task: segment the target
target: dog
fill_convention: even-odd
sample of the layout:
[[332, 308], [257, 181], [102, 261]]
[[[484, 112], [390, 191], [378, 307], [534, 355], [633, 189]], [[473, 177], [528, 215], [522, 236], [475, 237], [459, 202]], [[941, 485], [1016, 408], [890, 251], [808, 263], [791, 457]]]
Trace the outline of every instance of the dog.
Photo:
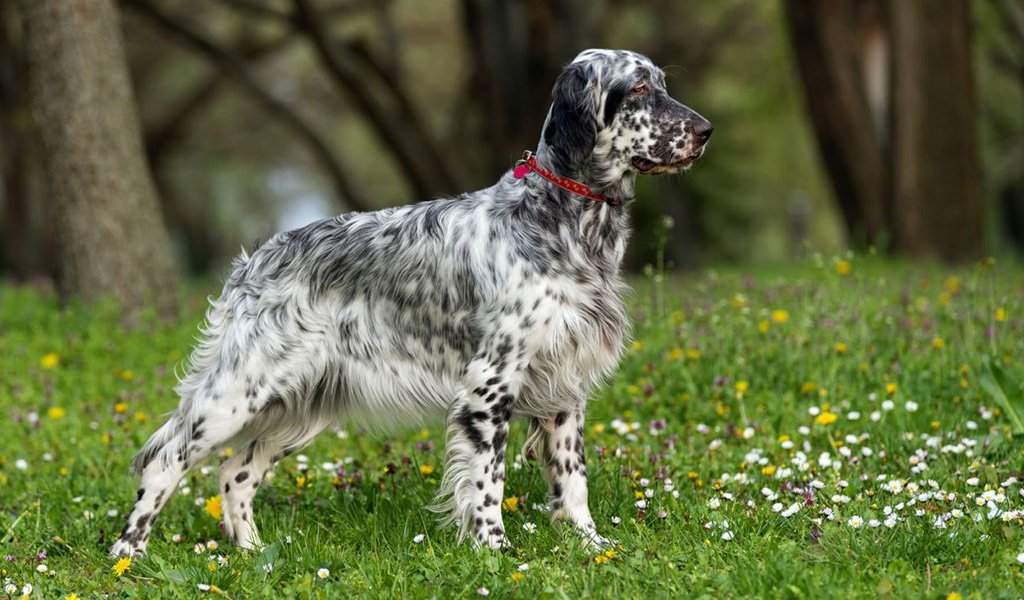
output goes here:
[[229, 444], [241, 449], [220, 466], [219, 477], [225, 535], [243, 548], [260, 548], [252, 501], [266, 472], [282, 457], [302, 447], [339, 418], [371, 427], [394, 427], [446, 414], [446, 465], [436, 508], [478, 547], [501, 548], [508, 544], [501, 516], [509, 420], [518, 415], [530, 422], [526, 446], [539, 458], [549, 486], [552, 519], [572, 526], [589, 544], [606, 545], [589, 512], [584, 446], [585, 407], [591, 389], [613, 374], [628, 332], [620, 268], [629, 233], [629, 212], [636, 174], [673, 173], [687, 168], [702, 155], [713, 128], [706, 119], [666, 94], [664, 73], [645, 56], [631, 51], [592, 49], [581, 52], [558, 77], [539, 145], [489, 188], [455, 197], [364, 213], [349, 213], [279, 234], [235, 261], [220, 298], [211, 301], [202, 334], [177, 389], [181, 404], [138, 453], [131, 468], [142, 478], [136, 501], [111, 555], [135, 555], [144, 552], [155, 519], [185, 473], [215, 450]]

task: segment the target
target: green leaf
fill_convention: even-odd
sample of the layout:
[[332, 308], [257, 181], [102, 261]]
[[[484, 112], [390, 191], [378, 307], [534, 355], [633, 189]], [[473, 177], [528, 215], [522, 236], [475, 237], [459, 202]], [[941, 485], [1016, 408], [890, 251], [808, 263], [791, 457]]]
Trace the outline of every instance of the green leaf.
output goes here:
[[281, 548], [281, 542], [275, 542], [261, 549], [258, 561], [257, 562], [256, 567], [259, 572], [265, 572], [268, 564], [272, 570], [273, 564], [280, 552]]
[[157, 578], [173, 584], [184, 585], [188, 582], [187, 578], [181, 570], [172, 568], [164, 558], [156, 554], [146, 557], [156, 568], [156, 574]]
[[[1020, 386], [1013, 386], [1005, 372], [991, 357], [986, 357], [983, 364], [982, 372], [979, 382], [982, 387], [997, 403], [1005, 413], [1010, 421], [1015, 435], [1024, 435], [1024, 420], [1014, 407], [1015, 403], [1021, 403]], [[1011, 403], [1011, 395], [1015, 402]]]

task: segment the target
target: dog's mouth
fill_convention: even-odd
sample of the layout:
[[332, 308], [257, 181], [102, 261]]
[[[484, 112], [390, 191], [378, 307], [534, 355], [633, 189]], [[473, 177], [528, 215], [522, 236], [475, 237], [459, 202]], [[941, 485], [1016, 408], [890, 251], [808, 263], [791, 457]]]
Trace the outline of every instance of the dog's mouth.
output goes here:
[[689, 145], [682, 156], [668, 162], [664, 162], [639, 156], [634, 156], [631, 160], [631, 165], [638, 173], [645, 174], [650, 174], [673, 173], [689, 168], [693, 163], [703, 155], [705, 145]]
[[632, 166], [640, 173], [646, 173], [658, 166], [658, 163], [642, 157], [636, 156], [631, 159]]
[[632, 157], [631, 162], [634, 169], [641, 174], [647, 174], [672, 173], [687, 168], [701, 156], [702, 152], [699, 150], [688, 154], [678, 160], [670, 162], [658, 162], [642, 157]]

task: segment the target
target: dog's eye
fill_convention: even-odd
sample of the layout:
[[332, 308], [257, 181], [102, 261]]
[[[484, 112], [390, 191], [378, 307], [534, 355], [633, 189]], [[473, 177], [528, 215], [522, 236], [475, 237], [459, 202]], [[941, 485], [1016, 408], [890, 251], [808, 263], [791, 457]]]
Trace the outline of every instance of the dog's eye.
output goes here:
[[631, 90], [634, 95], [647, 95], [649, 91], [647, 84], [641, 83], [636, 86]]

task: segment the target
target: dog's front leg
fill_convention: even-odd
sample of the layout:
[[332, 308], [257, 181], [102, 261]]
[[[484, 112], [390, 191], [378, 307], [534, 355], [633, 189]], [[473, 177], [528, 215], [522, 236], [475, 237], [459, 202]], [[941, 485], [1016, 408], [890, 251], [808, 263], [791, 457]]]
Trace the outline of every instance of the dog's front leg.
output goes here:
[[600, 547], [609, 546], [610, 542], [598, 534], [588, 506], [588, 484], [584, 453], [584, 423], [585, 401], [580, 401], [575, 410], [556, 413], [555, 417], [547, 419], [533, 418], [530, 423], [530, 437], [535, 448], [540, 450], [539, 455], [549, 487], [552, 520], [569, 523], [588, 543]]
[[471, 535], [474, 545], [498, 548], [508, 546], [501, 514], [504, 486], [506, 446], [509, 422], [520, 383], [516, 366], [500, 359], [496, 362], [478, 358], [468, 365], [456, 398], [448, 410], [447, 421], [447, 463], [440, 496], [448, 498], [441, 508], [450, 511], [449, 521], [460, 525], [460, 538]]

